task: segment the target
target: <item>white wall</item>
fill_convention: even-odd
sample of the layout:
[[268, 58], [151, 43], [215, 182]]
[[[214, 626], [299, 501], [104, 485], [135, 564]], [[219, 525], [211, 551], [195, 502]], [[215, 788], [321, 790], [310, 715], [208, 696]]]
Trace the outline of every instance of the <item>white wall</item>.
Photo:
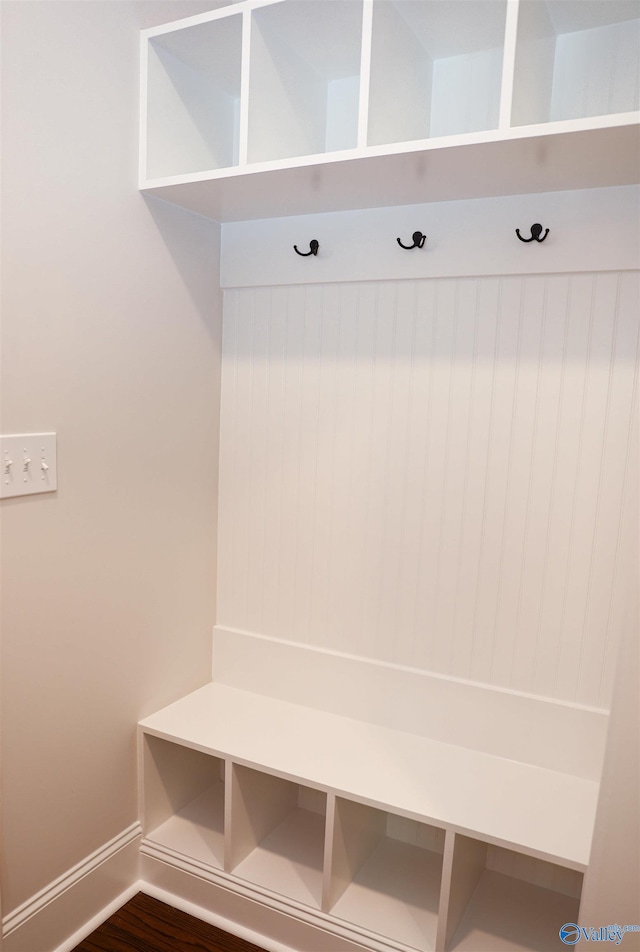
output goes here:
[[609, 706], [618, 632], [626, 613], [628, 577], [637, 563], [637, 536], [625, 515], [625, 501], [637, 482], [637, 458], [630, 443], [638, 338], [638, 278], [634, 271], [325, 284], [225, 290], [219, 522], [218, 625], [597, 707]]
[[137, 191], [138, 31], [143, 27], [213, 7], [214, 3], [50, 2], [3, 2], [3, 200], [2, 433], [53, 430], [58, 434], [58, 493], [2, 502], [3, 857], [3, 911], [5, 915], [136, 820], [135, 725], [138, 719], [208, 680], [214, 603], [219, 353], [218, 229], [216, 225], [161, 203], [146, 203]]
[[[638, 691], [640, 680], [640, 643], [638, 619], [638, 578], [636, 574], [630, 609], [622, 633], [604, 766], [590, 864], [586, 874], [580, 913], [581, 924], [585, 927], [615, 924], [640, 926], [640, 862], [638, 853], [640, 842], [640, 707]], [[640, 950], [640, 932], [626, 934], [621, 947], [627, 951]], [[631, 522], [637, 535], [639, 527], [637, 506], [638, 498], [637, 484], [634, 488], [634, 506]], [[637, 421], [634, 428], [637, 441], [638, 429]]]
[[[638, 854], [640, 838], [640, 702], [638, 691], [640, 680], [640, 633], [638, 615], [638, 571], [632, 578], [628, 614], [621, 629], [621, 638], [601, 788], [589, 868], [586, 874], [580, 913], [581, 925], [588, 927], [601, 924], [640, 925], [640, 864]], [[632, 487], [632, 503], [629, 513], [630, 525], [637, 539], [640, 526], [638, 519], [638, 481]], [[624, 950], [640, 950], [640, 932], [625, 934]], [[633, 453], [638, 453], [638, 404], [635, 408]]]

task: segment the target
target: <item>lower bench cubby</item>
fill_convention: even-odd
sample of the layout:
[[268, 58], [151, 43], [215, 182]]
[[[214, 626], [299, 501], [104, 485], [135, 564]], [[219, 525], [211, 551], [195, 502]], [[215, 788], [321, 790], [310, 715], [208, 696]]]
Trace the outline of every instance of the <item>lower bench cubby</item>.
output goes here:
[[537, 950], [547, 952], [565, 947], [559, 937], [559, 930], [564, 923], [577, 921], [582, 884], [582, 873], [458, 834], [454, 841], [445, 947], [452, 952], [512, 952], [516, 950]]
[[418, 949], [434, 949], [435, 944], [443, 858], [444, 832], [422, 823], [389, 814], [385, 811], [338, 797], [335, 802], [335, 817], [333, 826], [329, 907], [332, 915]]
[[322, 892], [326, 807], [326, 793], [243, 766], [233, 765], [230, 811], [230, 870], [238, 877], [320, 910], [322, 900]]
[[224, 763], [220, 758], [149, 735], [144, 735], [143, 762], [145, 796], [142, 810], [146, 836], [156, 845], [220, 869], [224, 869]]

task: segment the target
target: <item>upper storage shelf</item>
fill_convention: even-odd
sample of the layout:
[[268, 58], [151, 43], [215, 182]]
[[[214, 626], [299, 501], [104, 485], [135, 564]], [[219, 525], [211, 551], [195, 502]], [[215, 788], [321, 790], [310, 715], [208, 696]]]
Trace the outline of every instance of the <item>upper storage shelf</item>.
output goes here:
[[502, 68], [507, 0], [429, 0], [423, 3], [412, 0], [377, 0], [373, 6], [367, 144], [374, 145], [432, 138], [498, 129]]
[[248, 162], [261, 162], [356, 148], [358, 136], [359, 81], [362, 40], [362, 0], [341, 0], [302, 2], [273, 3], [253, 11], [250, 20], [250, 57], [248, 111]]
[[192, 173], [199, 173], [238, 165], [241, 74], [242, 15], [232, 15], [218, 18], [189, 27], [165, 32], [149, 38], [147, 51], [146, 114], [147, 157], [146, 174], [152, 179]]
[[142, 32], [140, 189], [223, 221], [362, 207], [637, 183], [639, 176], [640, 0], [243, 0], [218, 10]]
[[628, 113], [639, 109], [640, 87], [639, 63], [640, 31], [638, 3], [633, 0], [524, 0], [520, 5], [517, 36], [512, 117], [514, 126]]

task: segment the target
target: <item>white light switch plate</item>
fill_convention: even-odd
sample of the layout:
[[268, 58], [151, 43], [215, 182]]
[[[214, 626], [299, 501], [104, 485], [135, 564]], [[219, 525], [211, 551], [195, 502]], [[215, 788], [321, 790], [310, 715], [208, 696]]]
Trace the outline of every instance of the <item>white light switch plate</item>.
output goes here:
[[0, 458], [2, 468], [0, 478], [0, 498], [13, 497], [53, 491], [57, 489], [56, 433], [42, 433], [38, 434], [0, 435]]

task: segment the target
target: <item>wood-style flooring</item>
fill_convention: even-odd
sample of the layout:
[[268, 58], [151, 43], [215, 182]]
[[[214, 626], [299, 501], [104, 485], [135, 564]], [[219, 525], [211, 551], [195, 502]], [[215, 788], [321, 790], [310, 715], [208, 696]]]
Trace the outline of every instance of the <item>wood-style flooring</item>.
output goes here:
[[138, 894], [128, 902], [74, 949], [73, 952], [265, 952], [258, 947], [142, 893]]

